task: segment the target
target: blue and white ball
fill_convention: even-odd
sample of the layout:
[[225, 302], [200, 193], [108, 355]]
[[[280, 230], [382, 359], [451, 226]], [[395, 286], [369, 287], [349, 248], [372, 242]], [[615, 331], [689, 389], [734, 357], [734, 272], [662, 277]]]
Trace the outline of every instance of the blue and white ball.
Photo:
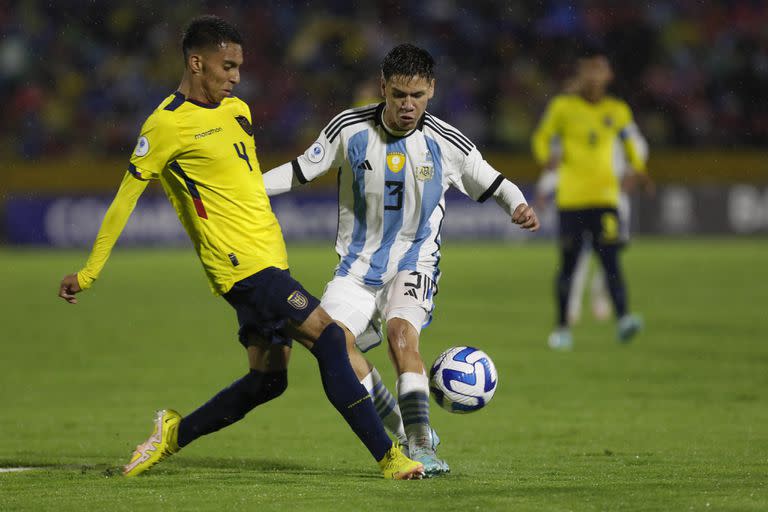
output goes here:
[[452, 413], [467, 413], [476, 411], [482, 408], [490, 401], [494, 394], [498, 383], [497, 371], [492, 360], [484, 351], [471, 347], [462, 346], [451, 348], [442, 353], [431, 366], [430, 373], [430, 390], [433, 398], [437, 404]]

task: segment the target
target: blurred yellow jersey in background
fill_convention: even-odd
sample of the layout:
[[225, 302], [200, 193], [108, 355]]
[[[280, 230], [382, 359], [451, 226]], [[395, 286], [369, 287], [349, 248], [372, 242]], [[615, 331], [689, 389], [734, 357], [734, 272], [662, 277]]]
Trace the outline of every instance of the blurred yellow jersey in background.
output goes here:
[[645, 172], [645, 155], [634, 134], [638, 133], [629, 107], [624, 101], [608, 96], [595, 103], [589, 102], [578, 94], [565, 94], [556, 97], [550, 102], [532, 138], [532, 149], [537, 162], [543, 167], [552, 164], [555, 142], [559, 143], [561, 155], [558, 165], [558, 185], [556, 195], [556, 203], [559, 209], [579, 209], [601, 207], [617, 207], [620, 185], [616, 167], [618, 163], [615, 157], [615, 145], [621, 143], [630, 166], [636, 171]]

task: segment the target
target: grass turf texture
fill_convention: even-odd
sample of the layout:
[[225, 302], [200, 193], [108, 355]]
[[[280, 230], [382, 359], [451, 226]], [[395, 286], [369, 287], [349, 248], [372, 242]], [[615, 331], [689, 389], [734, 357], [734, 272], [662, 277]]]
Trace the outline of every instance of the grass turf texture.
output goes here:
[[[424, 333], [421, 349], [428, 362], [448, 346], [473, 343], [491, 354], [501, 380], [494, 400], [485, 410], [466, 416], [452, 415], [433, 405], [433, 423], [444, 440], [440, 452], [453, 467], [449, 477], [417, 482], [383, 481], [374, 463], [324, 397], [313, 358], [300, 346], [294, 350], [287, 392], [279, 399], [255, 410], [241, 423], [198, 441], [141, 478], [123, 479], [112, 472], [148, 434], [154, 409], [173, 406], [185, 414], [247, 371], [243, 350], [235, 340], [235, 314], [224, 301], [211, 295], [192, 250], [116, 250], [100, 281], [73, 307], [54, 297], [59, 278], [84, 262], [84, 252], [0, 251], [4, 287], [0, 355], [0, 467], [35, 466], [42, 470], [0, 475], [0, 510], [135, 510], [148, 505], [163, 510], [338, 510], [768, 510], [768, 344], [766, 240], [637, 241], [624, 256], [633, 306], [645, 315], [648, 329], [629, 347], [616, 344], [613, 324], [598, 324], [587, 316], [575, 330], [575, 352], [554, 353], [544, 343], [554, 316], [551, 292], [556, 256], [553, 245], [446, 245], [435, 322]], [[328, 247], [289, 246], [293, 271], [309, 290], [319, 294], [336, 260]], [[390, 384], [394, 378], [384, 350], [380, 347], [370, 354]]]

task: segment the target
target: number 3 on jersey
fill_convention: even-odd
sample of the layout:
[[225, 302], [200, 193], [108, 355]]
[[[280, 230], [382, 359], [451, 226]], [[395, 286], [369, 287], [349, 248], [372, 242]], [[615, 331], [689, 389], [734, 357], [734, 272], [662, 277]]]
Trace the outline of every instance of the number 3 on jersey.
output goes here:
[[387, 197], [385, 199], [384, 211], [394, 210], [402, 210], [404, 190], [404, 184], [402, 181], [390, 180], [385, 181]]
[[244, 142], [233, 143], [236, 152], [239, 158], [243, 159], [246, 163], [248, 165], [249, 171], [253, 171], [248, 154], [247, 153], [246, 148]]

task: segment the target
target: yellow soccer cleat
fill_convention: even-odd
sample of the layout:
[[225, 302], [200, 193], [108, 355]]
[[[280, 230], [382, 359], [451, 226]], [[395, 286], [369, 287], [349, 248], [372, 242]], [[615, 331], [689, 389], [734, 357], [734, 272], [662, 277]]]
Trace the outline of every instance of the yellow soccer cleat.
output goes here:
[[400, 450], [397, 445], [393, 445], [387, 452], [383, 458], [378, 462], [385, 479], [403, 480], [420, 479], [424, 476], [424, 466], [420, 463], [407, 458]]
[[133, 477], [145, 472], [156, 464], [179, 450], [177, 441], [178, 437], [178, 428], [181, 418], [178, 412], [169, 409], [157, 411], [154, 423], [154, 429], [150, 437], [142, 444], [138, 445], [132, 456], [130, 461], [123, 469], [124, 476]]

